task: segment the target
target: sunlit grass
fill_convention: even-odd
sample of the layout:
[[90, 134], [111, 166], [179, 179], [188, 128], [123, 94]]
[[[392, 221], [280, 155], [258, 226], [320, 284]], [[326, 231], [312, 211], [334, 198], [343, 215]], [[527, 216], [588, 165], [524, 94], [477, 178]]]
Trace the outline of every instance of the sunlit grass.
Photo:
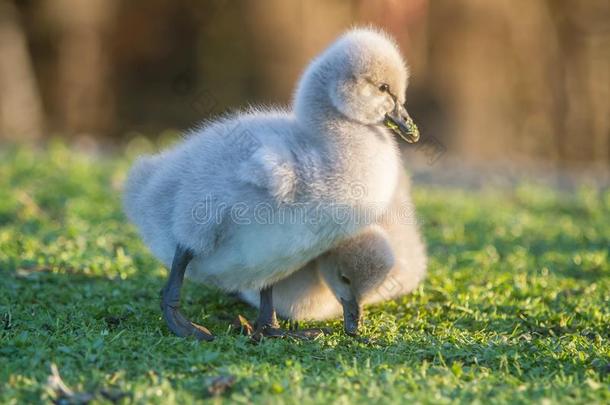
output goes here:
[[324, 323], [337, 332], [313, 342], [266, 341], [258, 346], [228, 331], [229, 322], [238, 312], [253, 318], [254, 311], [219, 292], [187, 283], [184, 302], [188, 314], [210, 328], [219, 337], [211, 344], [174, 338], [160, 319], [158, 294], [166, 271], [152, 258], [120, 211], [120, 187], [131, 156], [93, 158], [55, 142], [43, 153], [21, 148], [4, 148], [0, 153], [0, 403], [14, 403], [58, 399], [47, 383], [51, 362], [56, 364], [66, 384], [76, 392], [91, 393], [97, 401], [108, 401], [102, 392], [125, 393], [124, 401], [170, 403], [206, 400], [210, 376], [235, 375], [236, 384], [220, 398], [237, 402], [336, 403], [447, 403], [451, 402], [498, 403], [609, 403], [610, 383], [610, 192], [587, 187], [570, 194], [526, 183], [513, 190], [468, 191], [416, 186], [416, 201], [430, 255], [429, 276], [421, 288], [412, 295], [369, 309], [363, 332], [371, 342], [344, 337], [339, 321]]

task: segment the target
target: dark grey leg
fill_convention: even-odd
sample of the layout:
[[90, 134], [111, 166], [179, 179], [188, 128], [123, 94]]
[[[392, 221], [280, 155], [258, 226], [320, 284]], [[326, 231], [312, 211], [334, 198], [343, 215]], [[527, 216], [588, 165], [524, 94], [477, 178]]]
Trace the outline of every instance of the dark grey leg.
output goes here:
[[260, 303], [259, 314], [255, 326], [256, 330], [252, 336], [255, 340], [260, 340], [261, 337], [283, 337], [287, 336], [299, 339], [312, 339], [325, 332], [320, 329], [308, 329], [299, 331], [295, 330], [288, 331], [280, 328], [279, 325], [273, 303], [272, 286], [264, 287], [260, 292]]
[[272, 286], [264, 287], [260, 292], [260, 304], [259, 315], [255, 324], [257, 328], [279, 328], [279, 323], [277, 320], [276, 312], [273, 303]]
[[164, 318], [169, 329], [178, 336], [183, 337], [193, 336], [199, 340], [212, 341], [214, 337], [209, 330], [204, 327], [191, 322], [180, 313], [180, 294], [186, 268], [194, 254], [190, 250], [178, 245], [176, 249], [168, 281], [162, 291], [162, 298], [161, 307]]

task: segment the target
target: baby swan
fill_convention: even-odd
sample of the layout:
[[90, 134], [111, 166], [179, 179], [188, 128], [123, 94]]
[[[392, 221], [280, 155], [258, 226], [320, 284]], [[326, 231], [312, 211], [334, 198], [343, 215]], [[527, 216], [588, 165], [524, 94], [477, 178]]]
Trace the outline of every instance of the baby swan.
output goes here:
[[[169, 279], [162, 292], [162, 311], [168, 328], [177, 335], [212, 341], [213, 336], [207, 329], [191, 322], [179, 312], [180, 292], [184, 276], [228, 291], [259, 290], [260, 308], [256, 326], [273, 337], [279, 335], [272, 295], [273, 285], [332, 247], [353, 236], [372, 223], [385, 211], [395, 190], [400, 166], [394, 133], [416, 142], [419, 135], [403, 106], [408, 76], [405, 64], [395, 44], [384, 34], [370, 29], [356, 29], [343, 35], [309, 65], [299, 82], [291, 111], [253, 111], [216, 121], [196, 130], [180, 144], [157, 155], [140, 158], [131, 169], [125, 186], [124, 205], [127, 216], [135, 224], [151, 252], [170, 269]], [[341, 221], [334, 215], [337, 207], [341, 207]]]
[[[377, 223], [366, 228], [356, 236], [344, 241], [339, 245], [306, 264], [303, 268], [274, 285], [273, 298], [278, 314], [285, 318], [295, 320], [322, 320], [337, 316], [343, 311], [345, 332], [351, 335], [357, 334], [363, 305], [391, 299], [411, 292], [424, 279], [427, 263], [425, 246], [420, 235], [410, 194], [410, 184], [408, 176], [402, 171], [399, 183], [387, 212], [383, 214]], [[258, 306], [258, 291], [249, 290], [240, 292], [240, 297], [253, 306]]]

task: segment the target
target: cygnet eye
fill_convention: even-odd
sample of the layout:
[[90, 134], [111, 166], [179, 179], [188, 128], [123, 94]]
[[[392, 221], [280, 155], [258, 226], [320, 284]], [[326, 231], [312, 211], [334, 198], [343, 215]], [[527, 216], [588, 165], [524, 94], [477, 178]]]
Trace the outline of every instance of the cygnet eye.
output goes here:
[[379, 86], [379, 90], [383, 92], [388, 92], [390, 88], [388, 84], [384, 83]]
[[343, 275], [340, 275], [340, 280], [344, 283], [349, 285], [351, 283], [350, 279]]

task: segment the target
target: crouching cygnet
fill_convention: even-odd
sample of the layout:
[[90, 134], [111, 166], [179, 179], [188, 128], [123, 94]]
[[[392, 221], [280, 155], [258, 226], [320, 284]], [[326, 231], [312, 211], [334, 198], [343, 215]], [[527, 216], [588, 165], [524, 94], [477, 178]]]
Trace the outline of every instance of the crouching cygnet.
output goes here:
[[[356, 236], [343, 242], [335, 248], [314, 259], [297, 272], [274, 285], [273, 298], [276, 310], [281, 317], [294, 320], [321, 320], [336, 317], [343, 313], [345, 332], [351, 335], [357, 334], [363, 305], [376, 303], [398, 297], [412, 291], [423, 279], [426, 273], [427, 261], [425, 246], [420, 235], [410, 194], [410, 183], [407, 175], [403, 173], [388, 210], [379, 220], [377, 224], [368, 227]], [[258, 306], [258, 296], [256, 291], [249, 290], [240, 292], [240, 297], [253, 306]]]

